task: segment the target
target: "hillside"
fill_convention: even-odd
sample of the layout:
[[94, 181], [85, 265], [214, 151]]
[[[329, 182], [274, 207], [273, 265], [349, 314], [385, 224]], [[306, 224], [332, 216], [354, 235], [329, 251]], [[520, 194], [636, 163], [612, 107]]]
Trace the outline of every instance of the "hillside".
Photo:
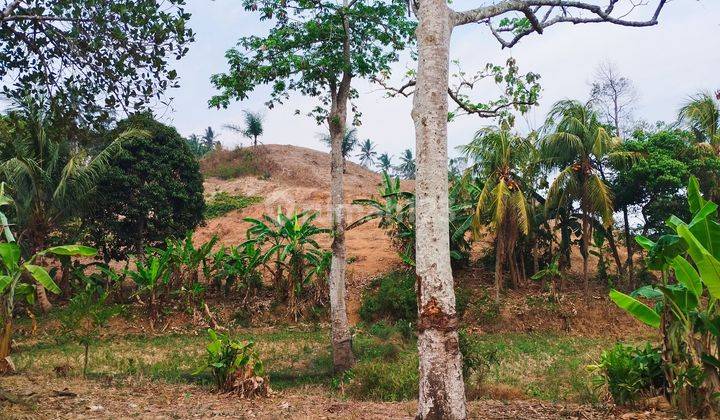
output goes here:
[[[206, 177], [205, 190], [207, 196], [220, 192], [261, 197], [262, 201], [245, 209], [208, 221], [206, 226], [199, 228], [196, 234], [197, 241], [206, 241], [213, 235], [218, 235], [221, 244], [232, 245], [244, 241], [248, 224], [243, 221], [244, 217], [259, 217], [264, 214], [275, 215], [279, 206], [286, 210], [298, 209], [318, 212], [318, 224], [330, 227], [330, 163], [329, 154], [308, 148], [288, 145], [263, 145], [254, 150], [257, 160], [261, 162], [263, 176], [245, 176], [229, 179]], [[376, 223], [369, 223], [347, 232], [349, 304], [352, 320], [355, 319], [360, 292], [369, 279], [392, 268], [400, 263], [400, 259], [392, 248], [390, 240], [381, 229], [377, 228]], [[355, 199], [377, 196], [381, 178], [379, 174], [372, 172], [353, 162], [347, 162], [345, 177], [346, 202], [350, 203]], [[366, 214], [366, 210], [360, 206], [349, 205], [345, 210], [348, 224]], [[320, 242], [322, 246], [330, 247], [330, 239], [325, 236]], [[405, 188], [412, 188], [412, 182], [403, 182]]]

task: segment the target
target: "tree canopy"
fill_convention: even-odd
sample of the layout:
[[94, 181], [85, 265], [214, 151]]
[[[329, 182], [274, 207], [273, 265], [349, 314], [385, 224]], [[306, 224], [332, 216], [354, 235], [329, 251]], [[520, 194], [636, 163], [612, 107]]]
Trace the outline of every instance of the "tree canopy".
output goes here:
[[146, 107], [149, 100], [161, 98], [160, 94], [166, 89], [177, 85], [177, 72], [169, 67], [170, 59], [181, 59], [188, 51], [188, 44], [194, 40], [194, 33], [187, 25], [190, 14], [185, 11], [185, 0], [170, 0], [159, 2], [152, 0], [2, 0], [0, 6], [0, 71], [4, 94], [13, 96], [24, 95], [29, 91], [40, 91], [52, 97], [55, 103], [71, 103], [86, 109], [96, 109], [99, 102], [103, 107], [131, 109]]

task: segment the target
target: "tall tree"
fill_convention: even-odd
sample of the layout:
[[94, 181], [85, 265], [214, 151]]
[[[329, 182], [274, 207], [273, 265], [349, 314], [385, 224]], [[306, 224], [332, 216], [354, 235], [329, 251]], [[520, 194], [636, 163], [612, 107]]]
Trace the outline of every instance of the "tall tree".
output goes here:
[[[604, 63], [598, 66], [592, 86], [590, 102], [600, 113], [603, 121], [613, 127], [618, 138], [623, 139], [623, 128], [628, 126], [632, 118], [632, 111], [637, 101], [637, 93], [631, 80], [621, 75], [612, 63]], [[634, 270], [633, 263], [633, 245], [635, 241], [630, 232], [629, 208], [622, 200], [618, 203], [623, 214], [624, 230], [627, 255], [625, 265], [629, 283], [633, 283]], [[611, 231], [607, 233], [612, 235]]]
[[416, 162], [415, 158], [411, 149], [405, 149], [399, 158], [400, 162], [396, 169], [403, 178], [408, 179], [415, 179], [416, 173]]
[[392, 166], [391, 156], [387, 153], [383, 153], [378, 156], [378, 164], [381, 171], [381, 172], [388, 173], [391, 171], [393, 164]]
[[[333, 210], [332, 225], [333, 240], [330, 279], [330, 292], [333, 356], [335, 369], [342, 372], [354, 364], [345, 303], [345, 276], [346, 262], [345, 239], [345, 220], [342, 142], [346, 131], [350, 99], [359, 95], [352, 85], [353, 80], [389, 71], [390, 64], [398, 59], [398, 51], [404, 49], [414, 26], [407, 18], [407, 4], [401, 0], [345, 0], [341, 3], [333, 0], [320, 0], [312, 3], [302, 0], [242, 0], [246, 10], [259, 12], [260, 19], [272, 22], [267, 37], [250, 36], [241, 38], [237, 48], [227, 52], [230, 72], [213, 76], [212, 82], [222, 92], [210, 100], [211, 105], [226, 106], [231, 99], [245, 99], [258, 85], [271, 84], [272, 89], [268, 103], [269, 108], [279, 104], [293, 91], [318, 98], [321, 103], [310, 112], [319, 124], [326, 123], [332, 140], [331, 155], [331, 202]], [[351, 105], [355, 124], [359, 116]]]
[[[52, 117], [47, 111], [45, 103], [27, 99], [9, 115], [12, 126], [9, 137], [0, 144], [5, 159], [0, 166], [1, 175], [12, 187], [12, 197], [15, 208], [13, 220], [20, 241], [28, 247], [23, 250], [26, 256], [32, 255], [48, 246], [49, 236], [72, 218], [83, 213], [91, 193], [95, 191], [102, 172], [110, 165], [110, 161], [121, 149], [123, 142], [131, 136], [145, 136], [143, 132], [136, 130], [119, 131], [116, 138], [106, 147], [94, 156], [89, 156], [84, 149], [73, 150], [62, 130], [56, 130], [51, 126]], [[41, 309], [46, 312], [51, 307], [43, 287], [38, 284], [36, 288]]]
[[[612, 191], [604, 178], [603, 168], [610, 160], [618, 165], [635, 157], [636, 153], [620, 150], [620, 139], [610, 135], [600, 121], [596, 112], [588, 105], [573, 100], [564, 100], [556, 103], [550, 111], [545, 129], [550, 133], [541, 140], [541, 146], [544, 163], [560, 170], [548, 191], [546, 206], [547, 210], [563, 207], [575, 201], [579, 202], [582, 224], [582, 240], [581, 252], [583, 260], [583, 278], [587, 295], [589, 293], [588, 260], [593, 227], [592, 218], [598, 215], [606, 228], [612, 228], [614, 207]], [[623, 268], [617, 256], [618, 269]]]
[[375, 150], [375, 145], [370, 139], [366, 139], [365, 141], [360, 144], [360, 150], [357, 156], [360, 160], [361, 165], [369, 169], [375, 162], [375, 157], [377, 156], [377, 152]]
[[178, 79], [177, 72], [169, 67], [169, 60], [182, 58], [188, 51], [188, 44], [194, 40], [194, 33], [186, 26], [190, 16], [184, 9], [185, 0], [171, 0], [160, 2], [153, 0], [0, 0], [0, 57], [0, 78], [3, 82], [4, 93], [11, 96], [25, 95], [28, 90], [41, 91], [52, 98], [51, 103], [65, 105], [65, 109], [79, 107], [81, 117], [86, 110], [98, 110], [97, 104], [112, 108], [119, 107], [126, 109], [145, 107], [150, 99], [156, 98], [168, 88], [177, 86]]
[[679, 113], [679, 117], [680, 121], [685, 123], [695, 136], [696, 141], [700, 144], [711, 148], [718, 154], [720, 154], [720, 90], [714, 96], [707, 92], [701, 92], [690, 98], [690, 100], [683, 105]]
[[489, 225], [495, 233], [496, 263], [495, 267], [496, 301], [500, 300], [500, 294], [503, 284], [503, 266], [507, 264], [513, 282], [517, 283], [520, 273], [514, 253], [518, 235], [528, 235], [531, 221], [530, 206], [526, 198], [526, 189], [521, 171], [533, 154], [533, 145], [526, 139], [513, 134], [508, 129], [488, 128], [478, 131], [472, 142], [462, 148], [463, 153], [473, 160], [473, 172], [479, 175], [485, 182], [478, 198], [473, 219], [473, 231], [476, 237], [481, 235], [480, 227]]
[[453, 28], [460, 25], [481, 23], [490, 28], [491, 33], [503, 47], [512, 47], [524, 37], [535, 32], [541, 33], [550, 26], [561, 23], [585, 23], [608, 22], [620, 25], [637, 27], [657, 25], [658, 17], [667, 0], [657, 0], [657, 6], [648, 20], [633, 21], [627, 11], [616, 10], [619, 0], [608, 0], [605, 7], [583, 1], [565, 0], [507, 0], [460, 12], [451, 9], [446, 0], [418, 0], [410, 3], [418, 19], [417, 39], [418, 47], [418, 66], [412, 116], [415, 123], [418, 166], [416, 187], [417, 203], [417, 247], [416, 269], [419, 282], [419, 340], [420, 376], [418, 418], [466, 418], [466, 408], [461, 369], [462, 365], [458, 344], [456, 312], [449, 252], [447, 162], [447, 136], [450, 41]]
[[219, 143], [218, 138], [219, 136], [215, 132], [212, 127], [207, 127], [205, 131], [202, 136], [202, 140], [204, 144], [206, 149], [213, 150]]

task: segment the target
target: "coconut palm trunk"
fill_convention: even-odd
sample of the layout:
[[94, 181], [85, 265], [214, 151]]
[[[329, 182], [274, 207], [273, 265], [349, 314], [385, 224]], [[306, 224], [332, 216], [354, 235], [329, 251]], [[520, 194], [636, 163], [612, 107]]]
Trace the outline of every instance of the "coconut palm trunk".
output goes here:
[[589, 215], [584, 208], [582, 211], [582, 244], [581, 251], [583, 262], [583, 279], [586, 297], [590, 296], [589, 278], [588, 271], [589, 244], [591, 236], [590, 229]]
[[449, 207], [447, 173], [447, 123], [448, 107], [447, 98], [449, 67], [449, 44], [452, 27], [450, 10], [445, 0], [426, 0], [416, 3], [418, 54], [417, 88], [414, 94], [412, 115], [416, 132], [417, 169], [416, 180], [416, 264], [418, 305], [419, 313], [418, 319], [419, 383], [418, 419], [466, 419], [466, 408], [461, 355], [458, 342], [457, 321], [449, 247]]

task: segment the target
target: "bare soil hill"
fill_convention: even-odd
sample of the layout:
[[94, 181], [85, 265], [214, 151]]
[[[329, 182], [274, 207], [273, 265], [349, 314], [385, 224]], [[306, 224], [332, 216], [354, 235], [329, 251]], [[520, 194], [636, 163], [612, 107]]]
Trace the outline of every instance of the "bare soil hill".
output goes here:
[[[260, 174], [224, 179], [207, 176], [204, 189], [208, 196], [220, 192], [262, 197], [262, 201], [249, 207], [210, 221], [196, 233], [196, 240], [205, 241], [217, 234], [221, 243], [229, 245], [237, 244], [245, 240], [248, 224], [242, 218], [276, 214], [278, 207], [319, 212], [318, 223], [329, 228], [330, 222], [330, 161], [328, 153], [297, 146], [272, 144], [246, 149], [253, 153], [254, 171]], [[583, 334], [621, 336], [629, 332], [644, 335], [649, 332], [611, 303], [604, 288], [595, 289], [589, 302], [579, 290], [569, 290], [562, 305], [544, 302], [545, 297], [537, 284], [507, 294], [500, 316], [486, 323], [483, 330], [494, 331], [572, 330]], [[361, 294], [370, 279], [401, 265], [401, 261], [384, 231], [371, 222], [347, 232], [348, 265], [348, 303], [351, 323], [357, 323]], [[364, 215], [369, 211], [361, 206], [350, 205], [354, 199], [379, 196], [380, 175], [352, 162], [346, 162], [345, 185], [348, 224]], [[493, 273], [479, 266], [455, 271], [456, 282], [482, 295], [493, 285]], [[247, 163], [240, 151], [228, 152], [224, 155], [202, 163], [206, 174], [214, 169], [208, 165], [242, 165]], [[493, 243], [489, 237], [476, 243], [473, 258], [480, 257]], [[569, 274], [579, 277], [583, 263], [578, 251], [573, 254], [573, 269]], [[402, 181], [403, 188], [410, 191], [414, 189], [413, 181]], [[329, 236], [320, 241], [323, 246], [330, 246]], [[589, 264], [593, 269], [597, 264], [593, 256]]]
[[[249, 207], [209, 221], [196, 232], [196, 240], [205, 241], [215, 234], [220, 238], [220, 243], [228, 245], [237, 244], [245, 240], [248, 224], [243, 217], [259, 218], [264, 214], [275, 215], [279, 206], [286, 211], [305, 210], [318, 212], [318, 224], [330, 227], [330, 154], [307, 148], [288, 145], [261, 145], [251, 151], [260, 163], [262, 175], [245, 176], [229, 179], [206, 177], [205, 191], [208, 196], [220, 192], [261, 197], [262, 201]], [[360, 292], [368, 280], [399, 265], [400, 259], [392, 248], [390, 240], [375, 223], [369, 223], [347, 232], [349, 303], [352, 321], [356, 320]], [[346, 219], [350, 223], [366, 214], [367, 210], [360, 206], [350, 205], [354, 199], [378, 196], [378, 188], [381, 183], [381, 176], [353, 162], [347, 162], [345, 173]], [[319, 242], [324, 246], [330, 247], [330, 237], [325, 237]], [[403, 182], [403, 187], [412, 189], [412, 182]], [[203, 169], [210, 171], [206, 163]]]

